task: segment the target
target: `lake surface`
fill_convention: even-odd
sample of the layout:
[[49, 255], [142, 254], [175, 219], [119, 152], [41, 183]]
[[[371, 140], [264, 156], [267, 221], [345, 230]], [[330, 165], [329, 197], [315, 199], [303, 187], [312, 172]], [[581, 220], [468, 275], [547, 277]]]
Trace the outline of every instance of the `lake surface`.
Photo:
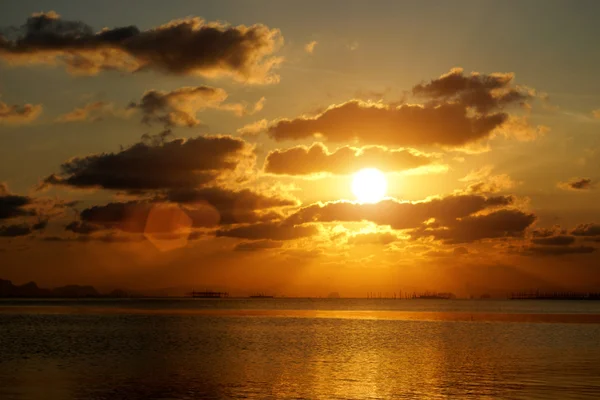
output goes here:
[[417, 399], [600, 399], [600, 302], [551, 301], [384, 300], [372, 299], [175, 299], [137, 300], [0, 300], [0, 399]]

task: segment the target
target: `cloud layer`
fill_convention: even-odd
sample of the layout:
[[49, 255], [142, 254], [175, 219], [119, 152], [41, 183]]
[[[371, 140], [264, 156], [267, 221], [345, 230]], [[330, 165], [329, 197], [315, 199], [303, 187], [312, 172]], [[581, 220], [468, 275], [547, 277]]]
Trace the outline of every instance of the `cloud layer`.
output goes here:
[[496, 73], [487, 75], [475, 73], [468, 76], [464, 75], [462, 69], [454, 69], [448, 73], [425, 84], [419, 84], [413, 88], [413, 94], [428, 99], [424, 104], [412, 104], [376, 103], [354, 100], [331, 106], [316, 116], [304, 116], [293, 119], [281, 119], [273, 122], [268, 129], [269, 136], [278, 141], [304, 139], [317, 136], [332, 142], [357, 141], [363, 144], [385, 145], [398, 147], [436, 145], [453, 146], [462, 146], [488, 137], [504, 124], [515, 120], [507, 109], [512, 106], [523, 104], [533, 97], [533, 90], [512, 85], [513, 75]]
[[284, 42], [279, 31], [260, 24], [249, 26], [242, 25], [234, 27], [215, 22], [207, 22], [197, 17], [175, 20], [155, 28], [143, 31], [132, 25], [114, 28], [105, 28], [97, 32], [83, 22], [64, 20], [55, 12], [33, 14], [23, 25], [0, 37], [0, 56], [9, 62], [22, 63], [64, 64], [70, 72], [92, 75], [104, 70], [117, 70], [131, 72], [147, 69], [178, 75], [231, 76], [237, 80], [252, 83], [262, 83], [277, 82], [278, 76], [271, 71], [282, 60], [272, 55]]

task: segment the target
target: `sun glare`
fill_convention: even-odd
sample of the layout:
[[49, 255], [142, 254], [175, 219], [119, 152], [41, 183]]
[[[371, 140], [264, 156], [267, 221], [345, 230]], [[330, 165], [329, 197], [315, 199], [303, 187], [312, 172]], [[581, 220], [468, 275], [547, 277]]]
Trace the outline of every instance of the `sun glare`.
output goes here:
[[383, 199], [386, 193], [387, 187], [387, 182], [384, 174], [380, 170], [373, 168], [366, 168], [368, 169], [363, 169], [357, 172], [354, 176], [352, 184], [352, 190], [357, 199], [363, 203], [376, 203]]

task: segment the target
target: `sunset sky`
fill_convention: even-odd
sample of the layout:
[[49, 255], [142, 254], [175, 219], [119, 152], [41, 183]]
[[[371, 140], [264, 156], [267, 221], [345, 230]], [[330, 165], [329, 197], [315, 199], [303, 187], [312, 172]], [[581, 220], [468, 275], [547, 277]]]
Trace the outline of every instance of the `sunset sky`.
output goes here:
[[[347, 296], [363, 296], [369, 291], [449, 290], [461, 295], [519, 289], [594, 290], [600, 288], [600, 102], [598, 1], [537, 1], [254, 1], [50, 1], [6, 2], [0, 6], [0, 278], [51, 286], [73, 283], [144, 290], [164, 288], [223, 288], [240, 295], [259, 291], [287, 295], [326, 295], [333, 290]], [[383, 199], [373, 194], [382, 187], [370, 184], [379, 176], [388, 187]], [[361, 184], [355, 173], [367, 168], [378, 170]]]

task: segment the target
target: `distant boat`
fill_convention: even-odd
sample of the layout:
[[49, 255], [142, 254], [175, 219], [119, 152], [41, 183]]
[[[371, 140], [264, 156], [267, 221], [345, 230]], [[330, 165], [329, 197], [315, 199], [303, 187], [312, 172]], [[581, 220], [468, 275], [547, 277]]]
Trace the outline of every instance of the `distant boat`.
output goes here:
[[257, 294], [253, 294], [248, 297], [251, 298], [273, 298], [275, 297], [271, 295], [267, 295], [259, 293]]

